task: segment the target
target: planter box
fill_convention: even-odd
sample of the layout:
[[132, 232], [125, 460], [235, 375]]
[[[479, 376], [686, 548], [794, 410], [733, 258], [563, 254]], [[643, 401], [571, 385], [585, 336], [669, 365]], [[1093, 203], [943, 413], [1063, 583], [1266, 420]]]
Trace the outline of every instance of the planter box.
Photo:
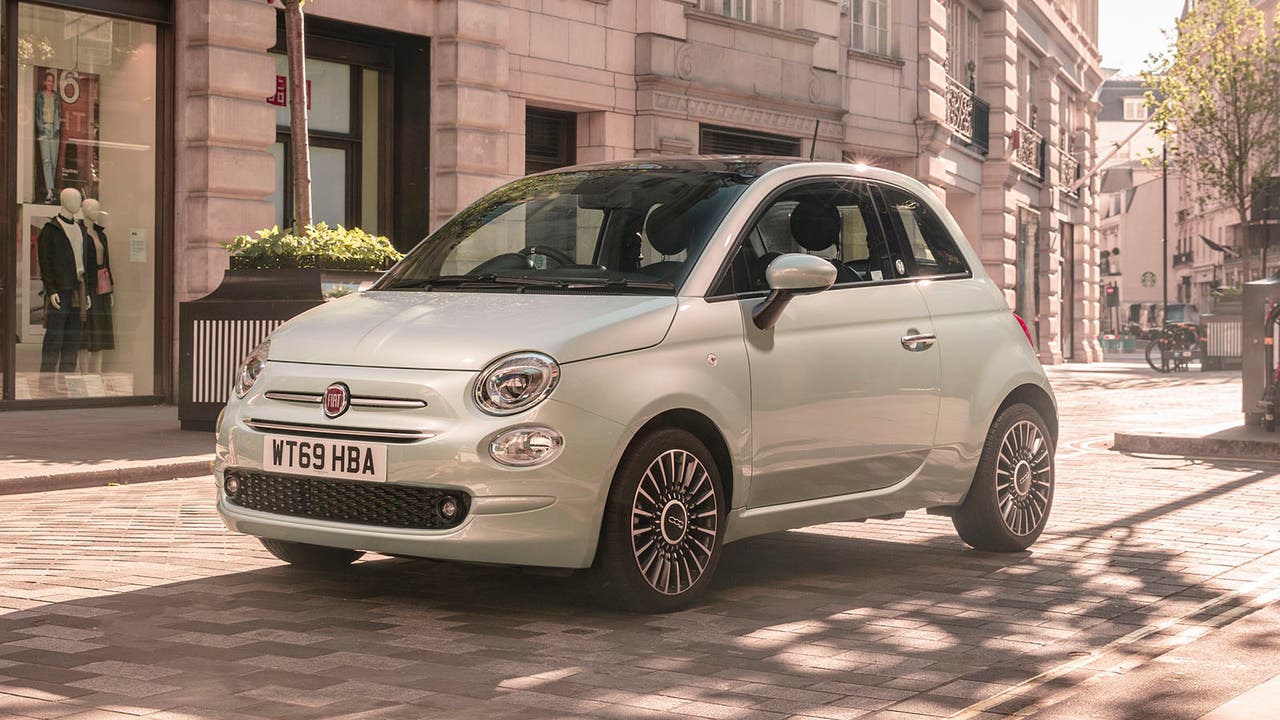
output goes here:
[[310, 269], [228, 270], [218, 288], [208, 295], [195, 301], [179, 303], [179, 420], [183, 430], [213, 430], [231, 391], [236, 371], [244, 357], [272, 331], [287, 320], [324, 302], [327, 297], [354, 291], [379, 277], [377, 272], [332, 271]]

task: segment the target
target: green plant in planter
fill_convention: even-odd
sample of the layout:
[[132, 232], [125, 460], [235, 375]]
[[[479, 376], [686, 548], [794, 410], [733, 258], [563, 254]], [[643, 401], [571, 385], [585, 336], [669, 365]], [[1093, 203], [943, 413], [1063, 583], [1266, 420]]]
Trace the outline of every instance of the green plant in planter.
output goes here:
[[1220, 287], [1212, 290], [1212, 295], [1219, 300], [1226, 301], [1240, 300], [1242, 297], [1242, 287]]
[[231, 255], [231, 269], [282, 269], [313, 268], [350, 271], [383, 271], [403, 257], [386, 237], [372, 235], [358, 228], [348, 228], [320, 223], [305, 227], [300, 234], [284, 232], [277, 226], [257, 231], [254, 235], [239, 235], [226, 245]]

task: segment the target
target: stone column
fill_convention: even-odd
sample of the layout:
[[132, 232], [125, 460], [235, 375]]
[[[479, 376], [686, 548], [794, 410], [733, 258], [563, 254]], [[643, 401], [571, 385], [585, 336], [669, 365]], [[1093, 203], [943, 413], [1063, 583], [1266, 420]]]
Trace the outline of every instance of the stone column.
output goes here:
[[[1099, 227], [1101, 216], [1098, 205], [1102, 176], [1096, 174], [1079, 190], [1085, 218], [1076, 256], [1078, 283], [1075, 336], [1077, 347], [1089, 363], [1103, 361], [1103, 351], [1099, 340], [1102, 309], [1102, 278], [1100, 270], [1101, 235]], [[1098, 158], [1097, 135], [1097, 118], [1102, 106], [1100, 102], [1091, 100], [1082, 105], [1083, 130], [1078, 136], [1086, 158]]]
[[1017, 115], [1017, 0], [985, 0], [981, 19], [982, 37], [980, 45], [980, 94], [990, 105], [990, 154], [983, 168], [980, 203], [982, 236], [977, 249], [991, 278], [1002, 289], [1010, 308], [1016, 305], [1017, 213], [1016, 197], [1012, 190], [1019, 172], [1013, 166], [1014, 152], [1010, 142]]
[[945, 4], [932, 0], [918, 0], [918, 34], [919, 50], [917, 100], [919, 112], [916, 129], [921, 141], [916, 176], [942, 198], [946, 197], [944, 188], [953, 180], [943, 153], [950, 146], [951, 130], [947, 123], [947, 72], [945, 66], [947, 55], [947, 12]]
[[275, 108], [265, 101], [275, 92], [275, 65], [266, 51], [276, 43], [276, 10], [259, 0], [193, 0], [176, 4], [176, 81], [175, 292], [177, 302], [199, 298], [218, 286], [228, 262], [224, 244], [236, 236], [274, 225], [274, 210], [269, 198], [275, 187], [275, 165], [267, 149], [275, 140]]
[[[431, 44], [433, 83], [431, 120], [432, 196], [431, 229], [435, 229], [460, 209], [491, 189], [514, 177], [509, 145], [512, 126], [511, 103], [508, 96], [509, 58], [507, 50], [508, 20], [506, 3], [492, 0], [442, 0], [436, 5], [438, 34]], [[522, 137], [523, 118], [519, 116], [517, 129]]]
[[1058, 364], [1063, 361], [1061, 324], [1063, 289], [1061, 220], [1066, 207], [1062, 198], [1061, 157], [1062, 148], [1058, 144], [1060, 124], [1059, 105], [1062, 99], [1057, 77], [1062, 63], [1055, 57], [1047, 57], [1042, 62], [1036, 82], [1038, 86], [1037, 129], [1048, 143], [1045, 161], [1044, 181], [1040, 196], [1041, 243], [1039, 249], [1039, 355], [1043, 364]]

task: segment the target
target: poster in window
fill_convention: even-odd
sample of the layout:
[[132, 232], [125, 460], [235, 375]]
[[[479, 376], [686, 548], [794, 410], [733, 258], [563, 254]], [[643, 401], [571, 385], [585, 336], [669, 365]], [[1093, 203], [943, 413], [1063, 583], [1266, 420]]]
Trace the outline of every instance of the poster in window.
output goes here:
[[55, 203], [61, 190], [69, 187], [78, 189], [84, 197], [97, 197], [98, 173], [99, 94], [101, 83], [97, 74], [39, 66], [34, 66], [35, 96], [33, 118], [35, 143], [33, 181], [35, 202]]

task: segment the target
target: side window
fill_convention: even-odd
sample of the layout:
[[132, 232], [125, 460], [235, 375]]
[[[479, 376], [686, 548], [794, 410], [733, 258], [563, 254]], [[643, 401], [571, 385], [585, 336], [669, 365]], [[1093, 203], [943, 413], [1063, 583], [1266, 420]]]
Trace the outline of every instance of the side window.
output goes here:
[[913, 276], [930, 276], [968, 273], [969, 269], [953, 237], [941, 220], [926, 204], [906, 191], [896, 188], [884, 186], [880, 190], [885, 209], [884, 215], [887, 226], [898, 238], [903, 249], [910, 252], [908, 258], [912, 260]]
[[896, 277], [893, 259], [881, 228], [868, 187], [860, 181], [824, 180], [792, 187], [773, 199], [743, 239], [734, 254], [728, 272], [713, 294], [722, 295], [767, 291], [766, 269], [773, 260], [785, 253], [807, 253], [830, 261], [837, 269], [836, 286], [875, 282]]

